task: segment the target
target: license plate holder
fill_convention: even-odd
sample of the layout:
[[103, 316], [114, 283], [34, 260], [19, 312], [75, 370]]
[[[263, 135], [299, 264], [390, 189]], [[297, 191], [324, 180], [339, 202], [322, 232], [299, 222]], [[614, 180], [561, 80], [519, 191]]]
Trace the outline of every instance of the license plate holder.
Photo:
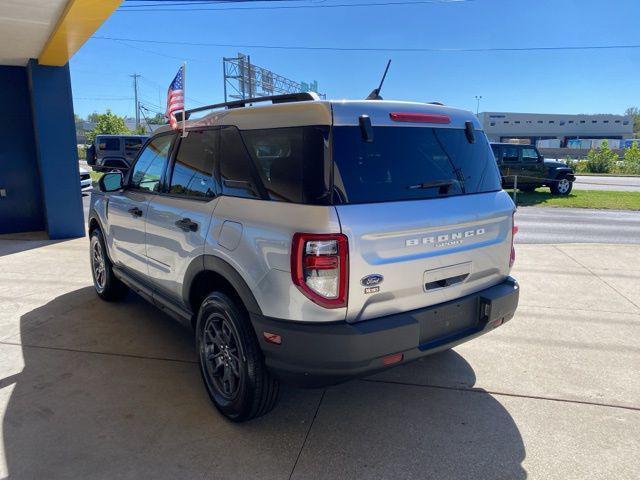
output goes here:
[[418, 319], [420, 324], [420, 345], [425, 344], [469, 330], [478, 328], [480, 319], [479, 299], [476, 295], [470, 298], [448, 302], [437, 307], [421, 313]]

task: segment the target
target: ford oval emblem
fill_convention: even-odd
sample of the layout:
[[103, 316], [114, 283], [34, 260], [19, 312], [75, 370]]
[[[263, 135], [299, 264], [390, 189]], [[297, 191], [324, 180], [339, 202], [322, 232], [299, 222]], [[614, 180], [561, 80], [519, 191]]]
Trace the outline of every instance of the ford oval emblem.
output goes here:
[[384, 278], [382, 275], [378, 274], [373, 274], [365, 276], [361, 280], [361, 285], [367, 287], [380, 285], [383, 282]]

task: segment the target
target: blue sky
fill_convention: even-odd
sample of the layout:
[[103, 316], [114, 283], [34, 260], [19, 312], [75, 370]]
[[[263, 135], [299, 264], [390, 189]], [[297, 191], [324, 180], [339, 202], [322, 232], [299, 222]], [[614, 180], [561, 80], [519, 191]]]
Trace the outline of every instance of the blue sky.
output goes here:
[[[134, 115], [132, 73], [142, 74], [140, 90], [143, 101], [163, 106], [167, 87], [184, 58], [187, 62], [187, 108], [223, 100], [222, 57], [242, 52], [251, 55], [251, 62], [298, 81], [318, 80], [319, 89], [330, 98], [364, 98], [377, 84], [388, 57], [393, 62], [382, 92], [386, 99], [436, 101], [475, 111], [475, 95], [482, 95], [481, 111], [506, 111], [552, 113], [623, 113], [627, 107], [640, 104], [640, 49], [569, 51], [501, 52], [351, 52], [282, 50], [255, 48], [183, 46], [124, 42], [91, 38], [70, 61], [75, 112], [82, 116], [109, 108], [118, 114]], [[178, 11], [133, 12], [120, 9], [93, 35], [119, 38], [216, 43], [240, 45], [279, 45], [349, 47], [427, 48], [527, 47], [640, 44], [640, 0], [474, 0], [445, 3], [349, 8], [202, 11], [190, 12], [180, 6]], [[378, 2], [386, 0], [310, 0], [244, 4], [248, 7], [286, 5], [329, 5], [339, 3]], [[204, 8], [224, 8], [228, 3]]]

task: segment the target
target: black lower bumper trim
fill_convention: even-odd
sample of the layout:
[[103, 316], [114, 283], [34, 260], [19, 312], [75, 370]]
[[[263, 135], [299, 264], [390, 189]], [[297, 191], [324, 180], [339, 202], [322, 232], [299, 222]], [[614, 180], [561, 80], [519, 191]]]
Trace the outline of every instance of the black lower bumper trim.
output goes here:
[[[517, 307], [519, 295], [519, 287], [516, 281], [510, 277], [502, 283], [465, 297], [433, 306], [355, 323], [342, 322], [316, 323], [287, 321], [251, 314], [251, 319], [266, 359], [267, 366], [281, 379], [300, 386], [319, 386], [333, 384], [355, 377], [373, 373], [389, 367], [382, 360], [389, 355], [402, 353], [404, 363], [454, 346], [486, 333], [512, 318]], [[278, 345], [265, 341], [264, 332], [280, 335], [282, 342]]]

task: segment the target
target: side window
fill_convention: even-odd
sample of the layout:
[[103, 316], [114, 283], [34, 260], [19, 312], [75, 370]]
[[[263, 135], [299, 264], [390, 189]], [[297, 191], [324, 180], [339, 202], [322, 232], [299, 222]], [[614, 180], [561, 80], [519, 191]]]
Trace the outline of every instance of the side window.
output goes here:
[[98, 143], [98, 148], [102, 151], [120, 151], [120, 138], [116, 137], [100, 137]]
[[174, 163], [169, 189], [169, 193], [194, 197], [210, 198], [215, 196], [215, 189], [213, 179], [213, 172], [218, 144], [218, 130], [205, 130], [203, 131], [190, 131], [187, 137], [182, 139]]
[[223, 127], [220, 131], [220, 174], [223, 193], [232, 196], [251, 198], [261, 198], [258, 191], [252, 169], [252, 162], [245, 148], [239, 132], [235, 127]]
[[124, 141], [125, 154], [132, 156], [135, 156], [142, 146], [145, 141], [141, 138], [125, 138]]
[[495, 145], [491, 145], [492, 150], [498, 164], [502, 163], [502, 150], [500, 146]]
[[324, 196], [328, 189], [324, 182], [324, 169], [325, 135], [328, 135], [328, 130], [321, 127], [308, 126], [304, 127], [281, 128], [257, 130], [243, 130], [241, 134], [249, 153], [253, 159], [262, 182], [271, 200], [299, 203], [316, 203]]
[[529, 163], [533, 163], [538, 161], [538, 155], [537, 151], [533, 148], [524, 148], [522, 151], [522, 161], [525, 162]]
[[158, 189], [165, 163], [168, 157], [174, 135], [163, 135], [151, 141], [141, 153], [132, 169], [129, 183], [129, 187], [132, 188], [154, 192], [158, 191]]
[[514, 146], [515, 147], [509, 146], [503, 146], [503, 161], [506, 163], [519, 163], [519, 148]]

